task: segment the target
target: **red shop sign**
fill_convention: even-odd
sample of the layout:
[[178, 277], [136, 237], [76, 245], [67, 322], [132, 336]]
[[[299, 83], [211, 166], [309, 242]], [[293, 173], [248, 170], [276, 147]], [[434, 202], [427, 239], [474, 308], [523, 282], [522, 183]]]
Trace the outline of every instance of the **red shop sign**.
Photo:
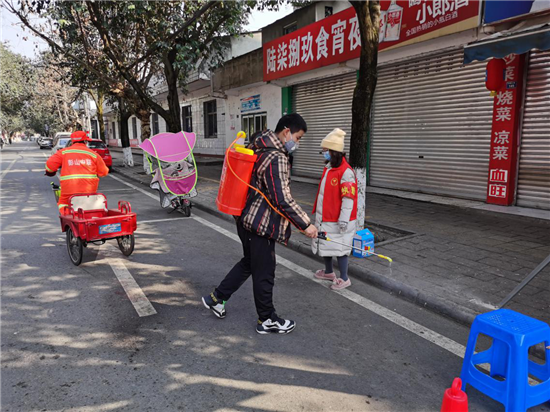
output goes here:
[[[360, 56], [361, 39], [355, 10], [351, 7], [345, 10], [267, 43], [263, 47], [263, 80], [268, 81], [284, 77], [357, 58]], [[401, 0], [399, 1], [381, 1], [381, 9], [379, 39], [379, 51], [385, 50], [427, 40], [478, 26], [479, 22], [480, 0]]]
[[519, 122], [521, 105], [524, 59], [524, 55], [510, 55], [504, 59], [506, 63], [505, 80], [495, 96], [494, 103], [489, 168], [487, 196], [487, 203], [503, 205], [511, 205], [514, 199], [519, 133]]

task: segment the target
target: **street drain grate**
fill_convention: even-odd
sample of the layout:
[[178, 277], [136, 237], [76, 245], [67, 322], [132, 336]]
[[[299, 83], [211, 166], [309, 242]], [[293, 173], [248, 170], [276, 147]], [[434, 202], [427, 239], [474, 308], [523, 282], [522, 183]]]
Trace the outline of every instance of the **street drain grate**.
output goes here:
[[365, 221], [365, 227], [370, 230], [374, 237], [374, 241], [377, 246], [388, 244], [417, 236], [416, 233], [372, 222], [368, 221]]

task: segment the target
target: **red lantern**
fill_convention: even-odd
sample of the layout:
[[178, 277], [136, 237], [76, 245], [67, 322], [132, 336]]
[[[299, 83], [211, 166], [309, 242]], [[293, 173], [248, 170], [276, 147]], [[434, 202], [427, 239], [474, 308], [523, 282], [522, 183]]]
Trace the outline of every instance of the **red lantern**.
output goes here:
[[505, 80], [505, 76], [506, 64], [503, 59], [498, 59], [494, 58], [488, 62], [486, 70], [486, 88], [491, 91], [491, 96], [494, 96], [498, 90], [502, 87]]

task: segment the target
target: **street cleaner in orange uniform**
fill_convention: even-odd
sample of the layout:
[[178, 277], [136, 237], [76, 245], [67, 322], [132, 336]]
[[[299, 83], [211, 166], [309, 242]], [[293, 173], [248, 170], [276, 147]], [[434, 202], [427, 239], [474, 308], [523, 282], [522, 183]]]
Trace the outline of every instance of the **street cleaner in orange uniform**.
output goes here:
[[108, 173], [108, 168], [101, 157], [96, 153], [87, 147], [86, 142], [90, 139], [85, 131], [76, 131], [71, 134], [72, 145], [67, 148], [59, 150], [47, 160], [45, 169], [48, 176], [55, 176], [56, 171], [61, 167], [60, 183], [61, 191], [58, 203], [60, 214], [65, 214], [68, 212], [69, 198], [74, 194], [85, 194], [97, 192], [99, 181], [99, 177], [105, 177]]

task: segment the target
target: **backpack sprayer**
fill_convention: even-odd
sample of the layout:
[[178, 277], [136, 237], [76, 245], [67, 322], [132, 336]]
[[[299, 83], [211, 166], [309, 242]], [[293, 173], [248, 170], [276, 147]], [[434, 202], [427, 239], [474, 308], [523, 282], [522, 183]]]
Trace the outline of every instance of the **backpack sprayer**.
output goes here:
[[[274, 207], [266, 196], [258, 189], [250, 185], [250, 181], [257, 156], [253, 150], [245, 148], [244, 145], [236, 144], [237, 140], [246, 138], [246, 134], [243, 130], [237, 133], [236, 139], [230, 144], [226, 151], [216, 203], [218, 210], [224, 213], [235, 216], [240, 216], [245, 206], [248, 190], [250, 188], [262, 196], [270, 207], [283, 218], [288, 219], [279, 210]], [[392, 262], [392, 258], [369, 251], [367, 248], [362, 249], [339, 242], [333, 240], [328, 237], [325, 232], [318, 232], [318, 239], [331, 242], [357, 250], [360, 252], [370, 254]], [[299, 229], [302, 234], [305, 231]]]

